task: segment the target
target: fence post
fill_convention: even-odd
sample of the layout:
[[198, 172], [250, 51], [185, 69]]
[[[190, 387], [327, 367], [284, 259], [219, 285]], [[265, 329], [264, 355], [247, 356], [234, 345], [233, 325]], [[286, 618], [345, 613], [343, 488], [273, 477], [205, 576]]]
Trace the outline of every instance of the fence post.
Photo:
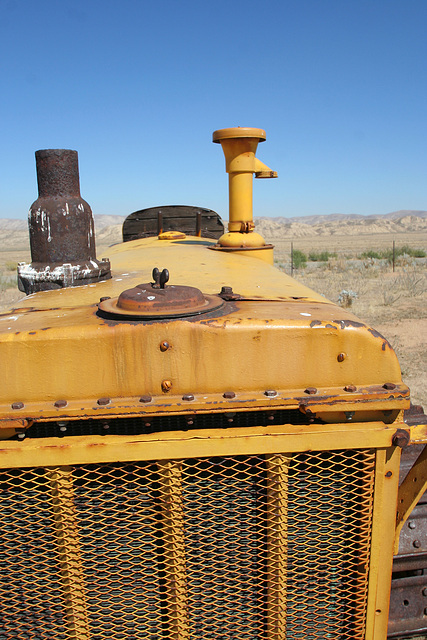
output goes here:
[[393, 240], [393, 247], [392, 258], [393, 274], [395, 271], [395, 240]]
[[294, 265], [293, 256], [293, 241], [291, 241], [291, 276], [293, 276]]

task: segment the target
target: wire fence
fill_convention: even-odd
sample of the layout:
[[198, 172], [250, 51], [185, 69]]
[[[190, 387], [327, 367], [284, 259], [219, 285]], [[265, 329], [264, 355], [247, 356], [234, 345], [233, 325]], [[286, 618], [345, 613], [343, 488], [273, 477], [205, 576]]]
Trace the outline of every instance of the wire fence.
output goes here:
[[333, 238], [322, 238], [320, 243], [318, 237], [314, 238], [309, 237], [292, 240], [272, 240], [275, 247], [275, 262], [291, 274], [296, 270], [306, 268], [309, 263], [326, 263], [347, 260], [357, 260], [389, 267], [394, 272], [398, 266], [419, 265], [427, 264], [427, 241], [410, 239], [402, 241], [390, 240], [373, 243], [366, 242], [365, 247], [359, 237], [357, 242], [343, 243], [342, 239], [334, 242]]

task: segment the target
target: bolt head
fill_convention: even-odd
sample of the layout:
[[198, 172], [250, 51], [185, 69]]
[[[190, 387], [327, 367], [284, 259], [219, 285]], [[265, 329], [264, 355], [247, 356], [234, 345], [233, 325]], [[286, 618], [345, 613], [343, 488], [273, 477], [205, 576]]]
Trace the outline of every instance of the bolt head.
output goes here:
[[152, 401], [152, 397], [149, 395], [144, 395], [140, 397], [139, 402], [142, 403], [150, 403]]
[[393, 383], [386, 382], [388, 383], [383, 384], [383, 388], [387, 390], [394, 390], [396, 387], [397, 386]]
[[346, 357], [346, 354], [342, 352], [343, 353], [339, 353], [337, 357], [338, 362], [343, 362]]
[[347, 392], [355, 392], [356, 390], [356, 386], [351, 384], [345, 386], [344, 389]]
[[421, 546], [421, 542], [418, 540], [414, 540], [413, 543], [414, 548], [420, 548]]
[[236, 395], [235, 392], [231, 391], [227, 391], [223, 393], [223, 397], [226, 399], [231, 399], [235, 398]]
[[172, 388], [172, 381], [168, 380], [163, 380], [161, 383], [161, 387], [163, 392], [165, 393], [169, 392]]
[[392, 445], [396, 447], [400, 447], [403, 448], [407, 446], [409, 444], [410, 438], [409, 432], [403, 429], [397, 429], [392, 439]]
[[316, 394], [317, 392], [317, 388], [311, 387], [307, 387], [304, 392], [305, 393], [311, 395]]
[[233, 294], [233, 292], [232, 287], [228, 286], [222, 286], [221, 290], [221, 294], [229, 295]]
[[185, 401], [193, 401], [194, 399], [194, 395], [192, 394], [186, 394], [182, 396], [182, 400]]
[[[408, 524], [408, 528], [411, 529], [415, 529], [416, 527], [416, 523], [412, 521], [409, 521]], [[427, 593], [425, 594], [426, 596], [427, 594]]]
[[17, 410], [24, 408], [24, 403], [22, 402], [13, 402], [11, 406], [12, 409]]
[[275, 390], [267, 390], [263, 392], [266, 397], [273, 397], [277, 396], [277, 391]]
[[67, 402], [66, 400], [57, 400], [56, 402], [55, 400], [54, 406], [57, 408], [62, 408], [66, 407], [68, 403]]
[[163, 352], [167, 351], [170, 347], [170, 344], [166, 341], [165, 340], [160, 343], [160, 350]]
[[97, 400], [97, 404], [100, 406], [104, 406], [110, 404], [111, 401], [109, 397], [102, 397]]

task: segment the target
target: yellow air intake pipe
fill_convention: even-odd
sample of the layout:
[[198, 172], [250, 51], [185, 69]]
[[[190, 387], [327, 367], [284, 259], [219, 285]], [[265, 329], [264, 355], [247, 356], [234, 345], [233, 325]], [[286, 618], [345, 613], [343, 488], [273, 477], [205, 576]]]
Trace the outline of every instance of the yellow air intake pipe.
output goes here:
[[257, 128], [238, 127], [217, 130], [213, 134], [213, 142], [221, 144], [226, 159], [226, 171], [229, 175], [229, 216], [228, 233], [222, 234], [215, 249], [247, 254], [273, 264], [273, 245], [266, 245], [264, 238], [254, 231], [253, 212], [253, 182], [252, 173], [257, 178], [277, 178], [277, 172], [273, 171], [258, 159], [255, 155], [258, 144], [266, 139], [265, 131]]

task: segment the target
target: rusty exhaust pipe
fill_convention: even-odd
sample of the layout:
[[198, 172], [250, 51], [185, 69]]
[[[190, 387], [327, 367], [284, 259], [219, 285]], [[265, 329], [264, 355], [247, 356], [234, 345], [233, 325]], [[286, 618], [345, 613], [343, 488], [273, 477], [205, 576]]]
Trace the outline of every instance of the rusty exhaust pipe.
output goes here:
[[93, 215], [89, 204], [81, 198], [80, 189], [77, 151], [64, 149], [48, 149], [35, 152], [39, 197], [32, 205], [29, 212], [29, 228], [32, 264], [21, 263], [18, 267], [18, 288], [28, 294], [40, 291], [87, 284], [111, 278], [109, 259], [97, 260], [96, 255]]

